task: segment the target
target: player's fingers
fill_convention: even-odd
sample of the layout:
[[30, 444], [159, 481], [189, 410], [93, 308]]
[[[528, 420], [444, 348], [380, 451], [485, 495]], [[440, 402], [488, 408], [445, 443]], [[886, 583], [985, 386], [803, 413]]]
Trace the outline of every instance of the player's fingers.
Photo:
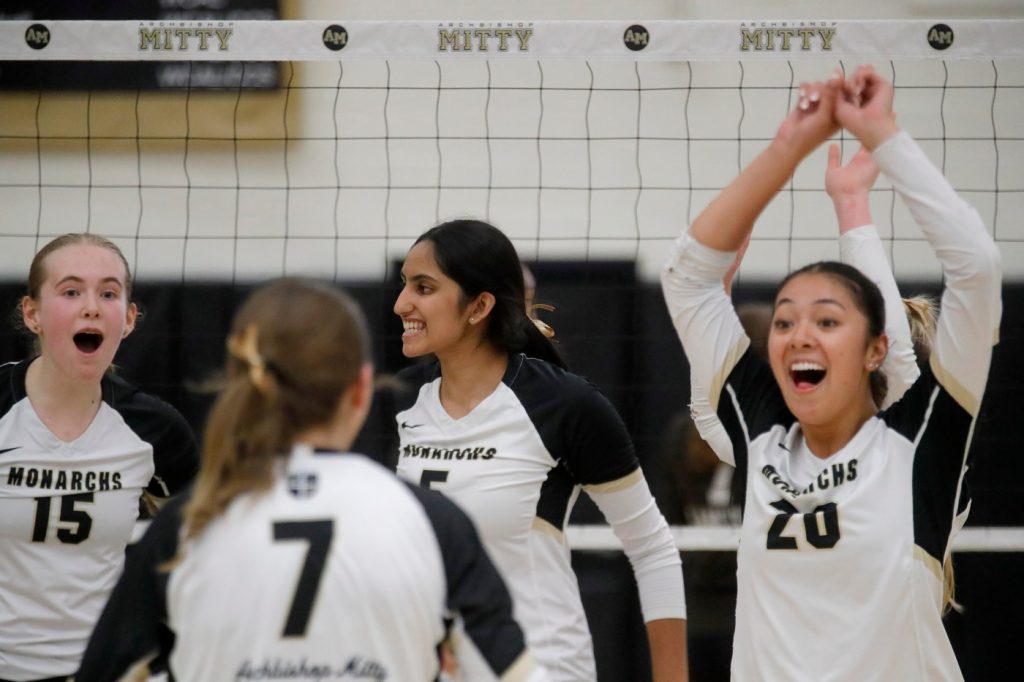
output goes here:
[[835, 143], [831, 143], [828, 149], [827, 167], [829, 171], [840, 168], [841, 158], [841, 154], [839, 145]]

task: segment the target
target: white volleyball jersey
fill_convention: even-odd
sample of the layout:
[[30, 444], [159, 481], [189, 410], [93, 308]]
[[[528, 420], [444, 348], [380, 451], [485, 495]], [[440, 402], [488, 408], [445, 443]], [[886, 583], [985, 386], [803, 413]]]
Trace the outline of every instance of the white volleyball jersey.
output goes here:
[[[521, 355], [511, 356], [504, 378], [493, 393], [460, 420], [449, 417], [439, 399], [441, 376], [437, 364], [404, 369], [399, 377], [418, 389], [414, 404], [396, 415], [400, 439], [398, 473], [413, 483], [438, 490], [457, 502], [476, 523], [489, 553], [512, 591], [516, 617], [523, 627], [532, 652], [555, 680], [594, 680], [596, 675], [591, 639], [564, 530], [581, 487], [585, 488], [622, 538], [639, 579], [645, 619], [686, 617], [679, 556], [641, 473], [625, 426], [607, 399], [591, 384], [546, 362]], [[630, 534], [636, 535], [637, 545], [647, 543], [643, 551], [633, 550]], [[626, 518], [644, 529], [627, 528]]]
[[121, 570], [132, 529], [139, 516], [142, 490], [166, 498], [190, 481], [199, 465], [194, 435], [183, 418], [169, 405], [137, 390], [115, 376], [102, 379], [102, 405], [87, 430], [72, 442], [61, 441], [49, 431], [34, 411], [24, 388], [28, 361], [0, 366], [0, 615], [0, 680], [32, 680], [72, 674], [76, 670], [90, 633]]
[[942, 263], [947, 282], [931, 364], [896, 404], [866, 422], [849, 443], [828, 458], [817, 458], [807, 448], [799, 425], [789, 413], [768, 365], [752, 351], [720, 282], [735, 255], [709, 250], [687, 234], [680, 238], [662, 275], [666, 299], [690, 363], [694, 418], [703, 435], [723, 460], [747, 472], [747, 488], [738, 560], [738, 592], [732, 675], [737, 681], [956, 680], [963, 679], [941, 621], [943, 587], [942, 568], [954, 534], [964, 522], [970, 504], [962, 484], [974, 421], [987, 378], [993, 337], [1000, 315], [998, 254], [975, 211], [961, 201], [908, 135], [902, 134], [875, 149], [874, 156], [910, 208]]
[[89, 644], [78, 678], [97, 682], [116, 679], [159, 646], [158, 624], [165, 621], [175, 638], [168, 662], [173, 679], [184, 681], [266, 679], [366, 679], [396, 682], [435, 680], [439, 670], [438, 645], [446, 635], [444, 619], [449, 612], [462, 615], [468, 636], [460, 643], [486, 662], [489, 675], [480, 679], [541, 680], [543, 672], [532, 663], [520, 629], [511, 616], [511, 599], [466, 516], [442, 496], [412, 487], [361, 455], [313, 451], [299, 446], [281, 466], [270, 491], [241, 495], [197, 537], [185, 544], [182, 558], [169, 572], [160, 568], [177, 554], [184, 500], [176, 500], [163, 509], [134, 551]]

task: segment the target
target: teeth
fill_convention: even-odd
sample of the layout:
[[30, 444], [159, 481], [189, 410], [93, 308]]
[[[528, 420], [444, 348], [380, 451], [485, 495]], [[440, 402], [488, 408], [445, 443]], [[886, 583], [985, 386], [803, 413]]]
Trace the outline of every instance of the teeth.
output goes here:
[[403, 327], [405, 331], [419, 331], [424, 330], [425, 326], [422, 322], [414, 321], [403, 321]]
[[791, 371], [824, 371], [825, 369], [821, 364], [805, 361], [793, 363], [791, 366]]

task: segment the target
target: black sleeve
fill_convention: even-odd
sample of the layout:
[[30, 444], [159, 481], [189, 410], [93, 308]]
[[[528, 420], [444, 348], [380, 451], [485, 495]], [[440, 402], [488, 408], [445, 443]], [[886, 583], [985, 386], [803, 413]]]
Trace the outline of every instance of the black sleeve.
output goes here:
[[747, 349], [729, 374], [719, 398], [717, 416], [725, 429], [733, 446], [735, 465], [738, 470], [745, 472], [747, 467], [747, 437], [751, 442], [759, 435], [779, 424], [789, 427], [794, 419], [786, 406], [780, 390], [768, 363], [752, 347]]
[[173, 407], [154, 396], [136, 390], [129, 395], [122, 397], [115, 406], [131, 429], [142, 439], [152, 445], [155, 469], [154, 475], [146, 490], [156, 497], [165, 498], [172, 496], [184, 489], [194, 479], [199, 467], [199, 448], [193, 431], [182, 415]]
[[955, 516], [964, 510], [964, 495], [958, 509], [957, 498], [965, 468], [969, 463], [968, 455], [973, 418], [936, 380], [930, 367], [922, 367], [922, 374], [901, 399], [881, 415], [887, 425], [917, 446], [914, 454], [912, 482], [914, 535], [915, 543], [941, 563], [944, 558]]
[[118, 680], [140, 661], [161, 652], [161, 644], [167, 642], [165, 623], [167, 617], [166, 594], [169, 572], [161, 570], [160, 566], [176, 556], [182, 508], [188, 496], [183, 495], [169, 502], [152, 523], [142, 539], [127, 555], [124, 569], [92, 633], [79, 670], [75, 678], [82, 681], [101, 682]]
[[639, 465], [630, 436], [621, 418], [609, 400], [589, 381], [541, 361], [530, 358], [513, 387], [551, 456], [563, 464], [574, 482], [581, 484], [599, 484], [617, 480], [638, 469]]
[[502, 579], [487, 554], [471, 521], [465, 513], [440, 493], [406, 484], [422, 505], [433, 527], [440, 546], [445, 568], [448, 594], [448, 610], [462, 616], [466, 632], [498, 678], [524, 654], [526, 647], [523, 632], [513, 617], [513, 609], [511, 597]]

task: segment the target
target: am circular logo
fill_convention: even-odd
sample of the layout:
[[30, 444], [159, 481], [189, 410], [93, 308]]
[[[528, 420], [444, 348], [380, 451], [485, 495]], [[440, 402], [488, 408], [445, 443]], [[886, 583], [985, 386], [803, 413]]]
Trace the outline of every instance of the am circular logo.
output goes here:
[[348, 32], [342, 25], [332, 24], [325, 29], [322, 35], [322, 41], [326, 48], [333, 51], [340, 51], [347, 45], [348, 39]]
[[28, 46], [33, 49], [37, 50], [41, 50], [49, 45], [51, 36], [48, 28], [42, 24], [33, 24], [25, 31], [25, 39]]
[[934, 25], [928, 30], [927, 39], [929, 44], [933, 49], [941, 51], [950, 48], [954, 41], [954, 32], [948, 25], [940, 23]]
[[623, 38], [624, 44], [629, 49], [633, 51], [639, 51], [645, 49], [649, 43], [650, 38], [649, 33], [645, 27], [641, 25], [632, 25], [626, 29]]

